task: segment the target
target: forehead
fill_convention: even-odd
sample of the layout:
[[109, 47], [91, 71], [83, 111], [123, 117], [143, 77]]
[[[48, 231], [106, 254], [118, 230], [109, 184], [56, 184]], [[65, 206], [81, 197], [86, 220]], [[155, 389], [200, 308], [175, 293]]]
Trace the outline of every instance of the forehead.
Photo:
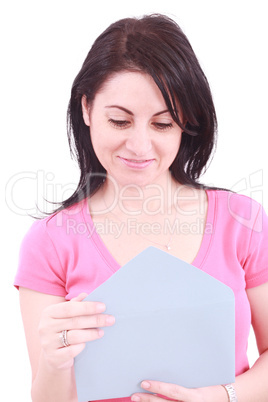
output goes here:
[[151, 76], [143, 72], [131, 71], [122, 71], [112, 75], [108, 78], [97, 92], [94, 99], [93, 104], [105, 104], [116, 103], [122, 104], [122, 106], [130, 105], [137, 106], [137, 103], [147, 108], [150, 106], [154, 107], [166, 107], [163, 95]]

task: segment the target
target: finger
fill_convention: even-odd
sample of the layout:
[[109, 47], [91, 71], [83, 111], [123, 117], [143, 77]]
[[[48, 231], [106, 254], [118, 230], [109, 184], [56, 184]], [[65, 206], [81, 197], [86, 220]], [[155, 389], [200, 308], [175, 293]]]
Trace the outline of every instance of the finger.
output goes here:
[[98, 315], [77, 316], [70, 318], [58, 320], [55, 320], [55, 325], [54, 327], [57, 332], [59, 332], [63, 330], [84, 329], [98, 328], [110, 326], [114, 325], [115, 321], [115, 317], [111, 315], [103, 314], [96, 314]]
[[174, 384], [157, 381], [146, 381], [148, 380], [141, 382], [141, 387], [146, 390], [150, 391], [150, 392], [162, 395], [174, 400], [181, 400], [185, 401], [189, 400], [191, 392], [191, 389], [187, 389], [187, 388]]
[[85, 299], [88, 295], [87, 293], [80, 293], [79, 295], [71, 299], [70, 301], [81, 301]]
[[[136, 393], [131, 396], [131, 401], [136, 402], [166, 402], [166, 399], [164, 399], [157, 395], [148, 393]], [[183, 402], [181, 401], [175, 400], [177, 401], [175, 402]]]
[[58, 349], [55, 357], [56, 365], [59, 368], [67, 368], [72, 367], [74, 360], [73, 360], [78, 354], [82, 352], [82, 351], [85, 347], [85, 343], [83, 344], [73, 345], [64, 348]]
[[[66, 340], [68, 345], [78, 345], [84, 343], [102, 338], [105, 332], [101, 329], [93, 328], [94, 329], [82, 330], [77, 330], [67, 331], [66, 336]], [[42, 343], [43, 350], [49, 351], [61, 349], [67, 347], [63, 343], [62, 336], [63, 338], [62, 331], [50, 335], [49, 338], [45, 338]]]
[[[89, 330], [73, 330], [67, 331], [66, 338], [68, 344], [71, 345], [75, 345], [82, 344], [102, 338], [105, 332], [101, 329], [91, 329]], [[63, 346], [61, 338], [61, 332], [58, 337], [59, 343], [58, 341], [58, 346], [60, 345], [61, 349]]]
[[101, 313], [105, 311], [106, 307], [104, 303], [96, 302], [83, 302], [73, 301], [71, 302], [65, 302], [50, 306], [46, 309], [46, 313], [52, 318], [58, 319], [59, 318], [69, 318], [77, 316], [84, 316]]

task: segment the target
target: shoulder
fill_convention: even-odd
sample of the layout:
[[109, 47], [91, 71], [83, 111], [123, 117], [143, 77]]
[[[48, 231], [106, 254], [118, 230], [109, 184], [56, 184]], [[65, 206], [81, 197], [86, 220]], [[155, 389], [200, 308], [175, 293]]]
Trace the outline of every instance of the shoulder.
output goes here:
[[73, 228], [77, 229], [78, 225], [82, 226], [84, 222], [84, 217], [85, 199], [75, 205], [57, 212], [44, 218], [35, 220], [26, 234], [25, 241], [30, 240], [33, 242], [43, 242], [47, 243], [56, 239], [60, 242], [60, 239], [65, 240], [70, 240], [76, 232]]
[[60, 228], [62, 224], [66, 224], [67, 221], [71, 219], [77, 220], [81, 220], [82, 218], [86, 203], [86, 199], [83, 199], [83, 200], [67, 208], [61, 210], [43, 219], [43, 221], [46, 225], [48, 227], [59, 226]]
[[228, 203], [232, 203], [235, 205], [245, 206], [245, 207], [249, 206], [253, 204], [258, 205], [260, 205], [257, 201], [250, 197], [246, 195], [233, 192], [229, 190], [217, 190], [211, 189], [213, 190], [208, 190], [206, 191], [214, 193], [217, 199], [221, 202]]
[[251, 228], [255, 225], [258, 217], [263, 211], [263, 209], [260, 203], [248, 196], [224, 190], [211, 190], [214, 194], [216, 202], [215, 203], [217, 210], [217, 214], [221, 220], [233, 221], [234, 223], [241, 224], [246, 227]]

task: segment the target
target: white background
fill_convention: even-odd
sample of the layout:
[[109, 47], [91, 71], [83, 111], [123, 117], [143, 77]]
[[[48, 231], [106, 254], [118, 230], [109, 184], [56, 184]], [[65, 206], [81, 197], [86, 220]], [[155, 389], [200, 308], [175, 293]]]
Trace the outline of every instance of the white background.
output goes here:
[[[19, 400], [23, 402], [30, 401], [30, 369], [19, 309], [18, 293], [12, 285], [17, 266], [19, 246], [22, 238], [32, 221], [24, 212], [36, 213], [35, 202], [44, 210], [43, 196], [55, 201], [69, 196], [78, 178], [78, 168], [70, 158], [66, 136], [66, 111], [72, 83], [94, 39], [112, 22], [121, 18], [157, 12], [164, 13], [173, 18], [179, 23], [190, 40], [211, 85], [219, 120], [219, 133], [218, 148], [208, 172], [204, 175], [203, 182], [235, 190], [258, 199], [268, 211], [268, 188], [266, 184], [268, 175], [267, 140], [267, 73], [268, 69], [267, 46], [267, 11], [265, 1], [230, 0], [220, 1], [211, 0], [119, 1], [96, 2], [88, 0], [64, 1], [10, 1], [1, 6], [0, 14], [1, 60], [1, 176], [3, 192], [6, 186], [6, 201], [2, 200], [2, 226], [1, 230], [2, 260], [0, 291], [1, 299], [1, 365], [3, 369], [1, 392], [7, 402]], [[250, 363], [258, 356], [251, 336], [249, 352]]]

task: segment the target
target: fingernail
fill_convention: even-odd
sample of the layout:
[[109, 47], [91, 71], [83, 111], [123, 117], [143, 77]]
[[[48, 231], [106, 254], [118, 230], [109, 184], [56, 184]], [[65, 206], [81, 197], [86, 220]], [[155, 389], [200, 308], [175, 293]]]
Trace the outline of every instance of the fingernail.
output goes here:
[[131, 400], [135, 402], [139, 402], [141, 398], [139, 396], [135, 395], [131, 397]]
[[143, 381], [141, 384], [142, 387], [146, 389], [150, 388], [150, 383], [146, 381]]
[[99, 337], [103, 337], [104, 333], [105, 332], [101, 329], [99, 329], [98, 332]]
[[103, 303], [98, 303], [96, 306], [96, 310], [99, 312], [104, 312], [106, 309], [106, 305]]
[[106, 323], [109, 324], [114, 324], [115, 322], [115, 317], [113, 316], [108, 316], [106, 319]]

